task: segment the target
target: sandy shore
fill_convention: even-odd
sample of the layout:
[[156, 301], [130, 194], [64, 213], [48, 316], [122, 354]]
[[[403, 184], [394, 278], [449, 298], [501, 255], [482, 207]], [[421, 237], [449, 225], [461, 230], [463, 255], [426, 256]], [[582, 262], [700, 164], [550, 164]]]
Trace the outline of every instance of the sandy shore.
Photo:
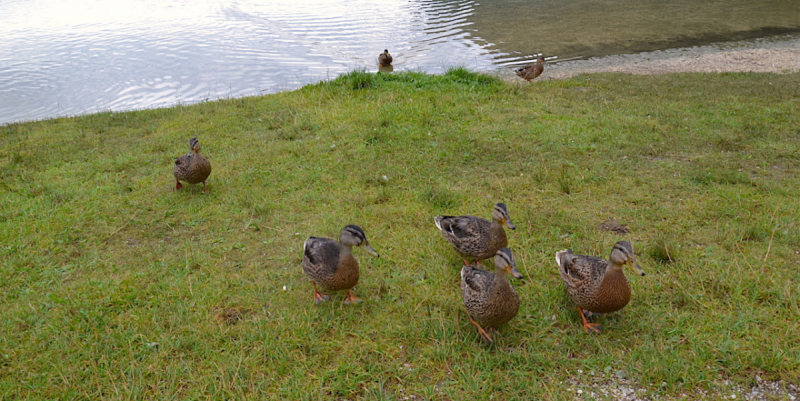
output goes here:
[[584, 60], [548, 62], [545, 71], [539, 79], [562, 79], [585, 73], [614, 72], [647, 75], [682, 72], [764, 72], [781, 73], [800, 72], [800, 34], [773, 38], [742, 42], [733, 42], [711, 45], [634, 54], [609, 56]]

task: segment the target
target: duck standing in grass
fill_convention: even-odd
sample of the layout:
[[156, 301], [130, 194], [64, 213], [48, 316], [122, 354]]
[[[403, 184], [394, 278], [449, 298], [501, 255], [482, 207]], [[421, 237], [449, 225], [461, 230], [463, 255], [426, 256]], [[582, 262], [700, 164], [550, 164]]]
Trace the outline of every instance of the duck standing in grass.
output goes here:
[[508, 242], [503, 226], [504, 225], [513, 230], [515, 227], [511, 220], [507, 206], [503, 203], [497, 203], [494, 207], [492, 215], [492, 221], [473, 216], [438, 216], [434, 218], [434, 222], [444, 237], [452, 244], [455, 249], [465, 260], [465, 264], [469, 264], [468, 259], [479, 261], [495, 256], [498, 250], [507, 246]]
[[522, 278], [521, 274], [516, 267], [512, 252], [507, 248], [502, 248], [496, 252], [495, 260], [496, 272], [485, 271], [470, 265], [465, 265], [461, 271], [461, 287], [464, 304], [470, 317], [470, 322], [477, 327], [479, 332], [487, 343], [493, 343], [492, 337], [484, 328], [491, 330], [509, 321], [515, 317], [519, 309], [520, 301], [513, 287], [508, 281], [507, 277], [509, 273], [516, 278]]
[[527, 81], [529, 81], [536, 78], [542, 74], [544, 70], [545, 61], [544, 57], [540, 55], [537, 60], [537, 63], [524, 66], [514, 71], [516, 74]]
[[378, 60], [380, 66], [385, 67], [391, 65], [391, 64], [393, 60], [392, 56], [389, 54], [388, 49], [385, 49], [384, 52], [379, 55]]
[[175, 191], [182, 188], [181, 181], [191, 184], [203, 183], [203, 191], [207, 190], [205, 182], [211, 173], [211, 166], [209, 162], [200, 152], [200, 144], [196, 137], [189, 140], [190, 148], [190, 152], [175, 159], [173, 173], [176, 179]]
[[595, 323], [588, 323], [584, 311], [592, 313], [610, 313], [621, 309], [627, 305], [631, 296], [631, 290], [623, 269], [626, 265], [642, 277], [645, 273], [636, 261], [632, 245], [626, 241], [619, 241], [613, 247], [609, 260], [594, 256], [576, 255], [569, 249], [556, 252], [556, 261], [559, 266], [559, 272], [570, 297], [577, 305], [586, 332], [602, 333], [602, 325]]
[[380, 256], [369, 244], [362, 228], [355, 225], [348, 225], [340, 233], [339, 241], [321, 237], [308, 237], [304, 244], [303, 271], [312, 281], [314, 288], [314, 299], [317, 304], [329, 300], [329, 295], [318, 292], [317, 283], [325, 291], [349, 290], [344, 304], [357, 303], [362, 301], [354, 295], [351, 289], [359, 282], [359, 266], [351, 251], [353, 246], [362, 246], [367, 252], [376, 257]]

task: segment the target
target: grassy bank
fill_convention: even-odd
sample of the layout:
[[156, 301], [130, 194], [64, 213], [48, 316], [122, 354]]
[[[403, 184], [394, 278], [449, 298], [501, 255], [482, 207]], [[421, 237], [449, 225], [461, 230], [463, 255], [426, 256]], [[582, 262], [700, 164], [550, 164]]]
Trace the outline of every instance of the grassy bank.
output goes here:
[[[727, 390], [725, 382], [747, 387], [756, 377], [800, 383], [800, 296], [800, 127], [800, 75], [682, 74], [663, 76], [595, 75], [515, 86], [457, 69], [442, 76], [408, 73], [376, 76], [358, 72], [289, 93], [127, 113], [107, 113], [0, 127], [0, 333], [0, 398], [7, 399], [329, 399], [466, 399], [561, 398], [626, 379], [655, 397]], [[504, 327], [496, 346], [483, 346], [462, 307], [459, 286], [460, 258], [434, 228], [434, 214], [469, 214], [487, 217], [498, 200], [507, 203], [517, 229], [508, 235], [524, 280], [514, 282], [522, 301], [519, 316]], [[555, 268], [554, 253], [562, 248], [607, 257], [614, 241], [631, 240], [648, 275], [630, 278], [635, 297], [623, 311], [607, 316], [603, 335], [586, 336]], [[302, 243], [308, 235], [335, 237], [347, 223], [361, 225], [381, 259], [356, 249], [363, 271], [356, 292], [365, 302], [355, 306], [341, 306], [342, 293], [323, 305], [314, 305], [311, 285], [301, 271]], [[213, 167], [207, 194], [196, 185], [174, 192], [171, 164], [196, 135]], [[630, 228], [626, 235], [600, 229], [611, 218]]]

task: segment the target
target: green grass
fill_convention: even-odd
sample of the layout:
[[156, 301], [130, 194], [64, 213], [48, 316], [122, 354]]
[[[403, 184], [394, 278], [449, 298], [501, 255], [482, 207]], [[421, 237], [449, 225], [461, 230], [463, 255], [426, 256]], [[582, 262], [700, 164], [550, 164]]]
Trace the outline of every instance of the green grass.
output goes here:
[[[567, 381], [573, 377], [588, 385], [623, 375], [656, 396], [717, 389], [727, 380], [747, 387], [755, 378], [800, 383], [800, 268], [800, 74], [681, 74], [657, 76], [597, 75], [519, 85], [456, 68], [439, 77], [421, 73], [371, 74], [360, 71], [289, 93], [127, 113], [108, 113], [0, 126], [0, 399], [401, 399], [413, 395], [427, 399], [556, 399], [575, 396]], [[508, 235], [524, 280], [514, 282], [523, 303], [518, 316], [503, 328], [495, 346], [484, 346], [462, 308], [459, 286], [460, 259], [434, 227], [433, 215], [469, 214], [487, 217], [498, 200], [507, 203], [517, 229]], [[607, 256], [614, 241], [631, 240], [648, 276], [630, 278], [635, 297], [624, 310], [607, 316], [603, 335], [587, 336], [556, 272], [553, 253], [568, 247], [579, 253]], [[322, 306], [313, 304], [311, 284], [301, 271], [302, 243], [308, 235], [335, 237], [345, 224], [360, 224], [381, 258], [356, 250], [363, 274], [355, 292], [366, 302], [343, 307], [341, 293]], [[172, 162], [196, 135], [213, 167], [207, 194], [197, 185], [173, 192]], [[631, 230], [622, 236], [598, 229], [612, 217]]]

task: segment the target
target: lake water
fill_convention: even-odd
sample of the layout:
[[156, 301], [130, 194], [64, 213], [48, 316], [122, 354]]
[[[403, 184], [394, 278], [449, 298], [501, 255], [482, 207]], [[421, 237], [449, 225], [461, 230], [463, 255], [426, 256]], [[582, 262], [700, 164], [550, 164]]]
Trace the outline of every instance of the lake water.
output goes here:
[[5, 0], [0, 3], [0, 124], [4, 123], [111, 110], [120, 111], [267, 93], [297, 88], [359, 67], [377, 72], [377, 55], [385, 48], [394, 56], [394, 70], [420, 70], [437, 73], [454, 64], [477, 70], [504, 68], [532, 58], [537, 52], [559, 60], [644, 51], [800, 32], [800, 0], [697, 0], [693, 1], [633, 0], [483, 0], [479, 1], [387, 0], [197, 0], [189, 1], [167, 0]]

